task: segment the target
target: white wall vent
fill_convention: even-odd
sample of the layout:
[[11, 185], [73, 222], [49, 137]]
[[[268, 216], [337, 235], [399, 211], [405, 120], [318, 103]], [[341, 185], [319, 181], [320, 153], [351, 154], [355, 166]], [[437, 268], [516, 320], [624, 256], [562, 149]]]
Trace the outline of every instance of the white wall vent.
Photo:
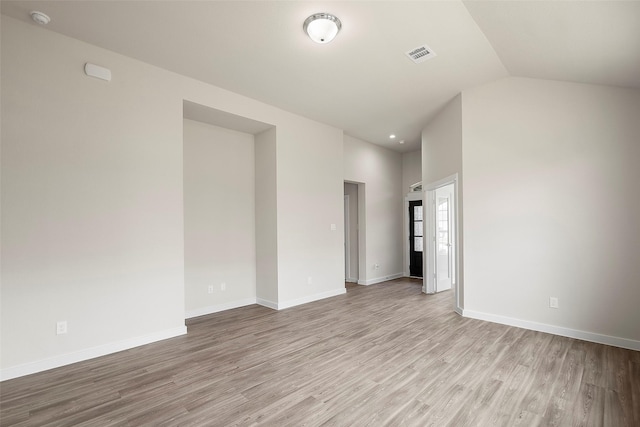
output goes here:
[[420, 63], [425, 61], [437, 55], [435, 53], [434, 51], [426, 45], [423, 45], [406, 52], [406, 55], [415, 63]]

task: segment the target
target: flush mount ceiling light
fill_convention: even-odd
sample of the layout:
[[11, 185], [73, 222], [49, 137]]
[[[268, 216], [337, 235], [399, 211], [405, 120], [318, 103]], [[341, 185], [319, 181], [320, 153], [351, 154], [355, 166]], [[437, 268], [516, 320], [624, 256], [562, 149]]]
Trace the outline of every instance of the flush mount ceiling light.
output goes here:
[[29, 13], [31, 14], [30, 15], [33, 20], [39, 24], [44, 25], [48, 24], [51, 20], [50, 17], [42, 12], [38, 11], [33, 11]]
[[333, 40], [341, 28], [341, 21], [336, 16], [325, 13], [318, 13], [310, 16], [304, 21], [303, 29], [314, 42], [322, 44], [328, 43]]

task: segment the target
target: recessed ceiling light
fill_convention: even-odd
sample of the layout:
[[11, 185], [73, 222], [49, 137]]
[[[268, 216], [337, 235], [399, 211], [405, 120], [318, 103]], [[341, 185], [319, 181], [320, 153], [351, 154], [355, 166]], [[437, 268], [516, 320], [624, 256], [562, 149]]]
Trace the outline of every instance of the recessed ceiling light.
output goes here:
[[29, 13], [31, 14], [30, 15], [33, 20], [39, 24], [44, 25], [48, 24], [51, 20], [50, 17], [42, 12], [38, 11], [33, 11]]
[[401, 140], [400, 139], [399, 144], [404, 144], [405, 142], [405, 140]]
[[392, 134], [390, 135], [389, 136], [390, 139], [395, 139], [396, 137], [396, 135], [394, 134]]

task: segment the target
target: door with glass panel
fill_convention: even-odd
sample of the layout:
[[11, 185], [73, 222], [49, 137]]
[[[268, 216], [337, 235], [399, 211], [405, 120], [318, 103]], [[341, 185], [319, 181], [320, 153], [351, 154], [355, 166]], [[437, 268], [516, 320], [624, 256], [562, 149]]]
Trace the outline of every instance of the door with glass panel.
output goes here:
[[454, 278], [454, 265], [453, 248], [454, 238], [453, 215], [453, 185], [452, 184], [439, 188], [435, 192], [435, 247], [436, 269], [436, 292], [440, 292], [446, 290], [451, 289]]
[[409, 262], [410, 276], [417, 277], [423, 277], [423, 271], [423, 210], [422, 201], [409, 201], [409, 237], [410, 241], [409, 248]]

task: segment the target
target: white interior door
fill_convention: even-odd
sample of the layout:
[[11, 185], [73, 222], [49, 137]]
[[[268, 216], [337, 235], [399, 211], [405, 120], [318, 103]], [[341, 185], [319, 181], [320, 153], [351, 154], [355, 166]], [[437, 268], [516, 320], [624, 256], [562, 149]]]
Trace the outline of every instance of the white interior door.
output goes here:
[[436, 292], [440, 292], [446, 290], [451, 289], [454, 279], [454, 234], [453, 207], [454, 198], [453, 195], [453, 184], [435, 189], [435, 238], [434, 240]]

